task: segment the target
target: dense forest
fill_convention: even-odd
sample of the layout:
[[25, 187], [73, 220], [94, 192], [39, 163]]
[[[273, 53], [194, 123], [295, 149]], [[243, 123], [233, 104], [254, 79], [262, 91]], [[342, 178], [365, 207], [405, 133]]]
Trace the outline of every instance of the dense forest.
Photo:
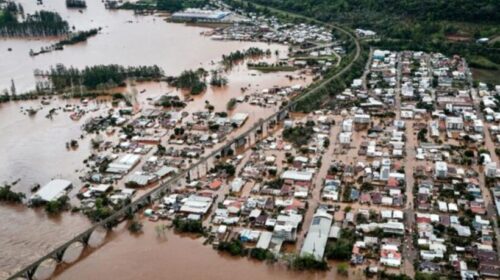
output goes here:
[[200, 8], [205, 6], [209, 4], [209, 0], [157, 0], [157, 9], [162, 10], [170, 12], [174, 12], [187, 8]]
[[163, 77], [163, 70], [156, 65], [152, 66], [125, 67], [118, 65], [99, 65], [87, 67], [82, 70], [71, 67], [68, 68], [60, 63], [46, 72], [36, 71], [34, 75], [41, 76], [47, 76], [55, 90], [63, 90], [75, 86], [79, 86], [81, 85], [89, 89], [95, 89], [103, 86], [107, 87], [122, 86], [127, 78], [136, 78], [142, 80], [156, 80]]
[[[314, 0], [254, 0], [250, 1], [230, 0], [224, 0], [229, 4], [247, 11], [255, 11], [263, 13], [272, 13], [272, 7], [325, 22], [336, 22], [354, 28], [373, 29], [378, 35], [378, 39], [372, 44], [378, 47], [395, 50], [418, 50], [434, 52], [441, 52], [447, 55], [458, 54], [467, 58], [472, 67], [490, 70], [500, 70], [500, 1], [494, 0], [480, 0], [476, 1], [460, 0]], [[490, 43], [480, 44], [475, 41], [482, 37], [490, 38]], [[285, 14], [281, 17], [292, 19], [290, 15]]]
[[[60, 15], [54, 12], [46, 11], [42, 10], [30, 15], [29, 14], [25, 15], [24, 10], [21, 4], [17, 5], [12, 2], [7, 2], [0, 10], [0, 36], [21, 36], [25, 37], [30, 36], [56, 36], [66, 34], [69, 30], [69, 26], [67, 22], [62, 19]], [[19, 18], [23, 18], [23, 20], [19, 20]]]
[[303, 0], [299, 1], [295, 0], [253, 0], [253, 2], [276, 7], [286, 10], [299, 13], [325, 21], [335, 20], [342, 14], [350, 13], [355, 14], [369, 14], [375, 12], [396, 17], [409, 17], [421, 20], [443, 20], [460, 21], [483, 22], [488, 21], [500, 23], [500, 1], [494, 0], [478, 0], [474, 1], [466, 0]]

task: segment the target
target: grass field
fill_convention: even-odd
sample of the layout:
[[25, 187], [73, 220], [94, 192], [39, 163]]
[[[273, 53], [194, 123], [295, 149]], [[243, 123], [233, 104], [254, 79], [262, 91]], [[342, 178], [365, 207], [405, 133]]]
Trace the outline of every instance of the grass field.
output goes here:
[[477, 80], [481, 82], [490, 83], [496, 85], [500, 85], [500, 70], [489, 70], [485, 69], [471, 68], [472, 70], [474, 80]]

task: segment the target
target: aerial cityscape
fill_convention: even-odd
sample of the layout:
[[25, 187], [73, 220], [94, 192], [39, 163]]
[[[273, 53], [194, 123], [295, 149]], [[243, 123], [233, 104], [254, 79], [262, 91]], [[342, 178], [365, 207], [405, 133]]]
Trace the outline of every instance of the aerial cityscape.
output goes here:
[[500, 271], [500, 1], [335, 0], [0, 0], [0, 196], [0, 279], [382, 279], [386, 280], [499, 279]]

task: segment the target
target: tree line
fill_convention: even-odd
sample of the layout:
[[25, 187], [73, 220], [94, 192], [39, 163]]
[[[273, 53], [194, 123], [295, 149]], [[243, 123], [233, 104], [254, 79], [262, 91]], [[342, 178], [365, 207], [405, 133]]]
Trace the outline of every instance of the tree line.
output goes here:
[[154, 1], [144, 0], [140, 0], [136, 2], [126, 2], [118, 7], [121, 9], [144, 10], [159, 10], [168, 12], [172, 13], [183, 10], [189, 8], [202, 8], [210, 4], [209, 0], [158, 0]]
[[257, 57], [265, 55], [271, 55], [271, 51], [270, 49], [264, 50], [256, 47], [252, 47], [248, 49], [243, 51], [238, 50], [234, 52], [232, 52], [227, 55], [223, 55], [222, 58], [222, 64], [227, 67], [230, 67], [242, 60], [246, 58]]
[[66, 6], [69, 8], [85, 8], [87, 7], [86, 2], [85, 0], [66, 0]]
[[18, 16], [19, 14], [23, 14], [23, 8], [19, 5], [8, 4], [6, 7], [0, 10], [0, 36], [8, 37], [19, 36], [23, 37], [40, 36], [59, 36], [65, 34], [69, 31], [69, 25], [67, 21], [63, 20], [59, 14], [54, 12], [41, 10], [34, 13], [35, 14], [25, 16], [24, 21], [19, 21]]
[[82, 70], [72, 67], [67, 67], [61, 64], [59, 64], [45, 72], [39, 70], [35, 71], [35, 76], [44, 76], [48, 78], [55, 90], [61, 90], [76, 86], [83, 86], [89, 89], [95, 89], [101, 86], [109, 86], [107, 87], [121, 86], [125, 85], [125, 80], [128, 78], [136, 78], [142, 80], [154, 80], [162, 78], [164, 74], [163, 70], [156, 65], [150, 66], [132, 66], [126, 67], [114, 64], [108, 65], [87, 66]]
[[93, 36], [97, 35], [101, 28], [94, 28], [92, 29], [83, 31], [79, 31], [75, 33], [69, 33], [67, 37], [52, 45], [45, 47], [41, 47], [39, 51], [36, 51], [30, 50], [30, 55], [33, 56], [40, 55], [38, 54], [48, 53], [54, 50], [62, 50], [65, 45], [73, 45], [78, 43], [87, 41], [87, 39]]
[[421, 20], [448, 20], [457, 21], [480, 22], [488, 21], [500, 23], [500, 2], [495, 0], [478, 0], [474, 1], [462, 0], [303, 0], [299, 1], [295, 0], [254, 0], [253, 2], [264, 5], [276, 7], [280, 9], [302, 14], [323, 21], [328, 21], [337, 20], [338, 14], [363, 14], [376, 12], [395, 17], [409, 17]]

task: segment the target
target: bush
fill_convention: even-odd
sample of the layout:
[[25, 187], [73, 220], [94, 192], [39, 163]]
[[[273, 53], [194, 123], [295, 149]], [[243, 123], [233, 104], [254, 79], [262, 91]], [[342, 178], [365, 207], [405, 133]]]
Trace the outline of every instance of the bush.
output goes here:
[[259, 248], [254, 248], [250, 250], [250, 257], [254, 259], [256, 259], [260, 261], [269, 260], [273, 261], [275, 258], [274, 254], [268, 250]]
[[141, 233], [143, 228], [143, 224], [139, 221], [137, 220], [133, 220], [128, 226], [128, 230], [132, 233], [137, 234], [137, 233]]
[[283, 130], [283, 138], [287, 141], [292, 142], [295, 146], [299, 147], [307, 144], [311, 138], [314, 133], [313, 128], [310, 126], [298, 126], [294, 127], [290, 127]]
[[235, 175], [236, 169], [232, 164], [224, 163], [218, 163], [215, 167], [210, 170], [211, 173], [220, 172], [225, 172], [228, 176], [232, 176], [231, 177]]
[[217, 248], [219, 251], [223, 251], [227, 252], [233, 256], [244, 256], [248, 253], [244, 247], [242, 242], [236, 239], [229, 242], [221, 242]]
[[204, 231], [203, 226], [201, 221], [195, 220], [182, 219], [178, 217], [176, 217], [173, 222], [174, 229], [178, 232], [185, 233], [197, 233], [201, 234], [205, 232]]
[[232, 98], [228, 101], [227, 106], [227, 110], [233, 110], [235, 107], [237, 103], [236, 99], [234, 98]]
[[56, 215], [60, 213], [65, 210], [69, 210], [69, 199], [67, 196], [63, 196], [59, 198], [59, 199], [47, 202], [45, 205], [45, 210], [47, 214], [52, 215]]
[[293, 258], [290, 265], [292, 269], [299, 270], [328, 270], [328, 265], [326, 261], [324, 260], [316, 260], [313, 255], [306, 255], [302, 256], [297, 256]]
[[325, 250], [325, 255], [328, 259], [343, 260], [349, 260], [351, 256], [353, 246], [355, 239], [354, 232], [350, 230], [343, 229], [341, 232], [340, 237], [336, 242], [328, 243]]
[[2, 201], [14, 203], [21, 203], [24, 198], [25, 198], [25, 194], [20, 192], [17, 192], [17, 193], [11, 190], [11, 186], [7, 185], [3, 186], [5, 187], [0, 187], [0, 201]]
[[84, 213], [90, 220], [94, 222], [98, 222], [105, 219], [109, 217], [115, 212], [113, 208], [110, 207], [107, 199], [105, 198], [97, 198], [95, 204], [95, 208], [86, 210]]
[[341, 263], [337, 265], [337, 271], [340, 275], [347, 276], [348, 276], [348, 270], [349, 268], [347, 264], [345, 263]]

